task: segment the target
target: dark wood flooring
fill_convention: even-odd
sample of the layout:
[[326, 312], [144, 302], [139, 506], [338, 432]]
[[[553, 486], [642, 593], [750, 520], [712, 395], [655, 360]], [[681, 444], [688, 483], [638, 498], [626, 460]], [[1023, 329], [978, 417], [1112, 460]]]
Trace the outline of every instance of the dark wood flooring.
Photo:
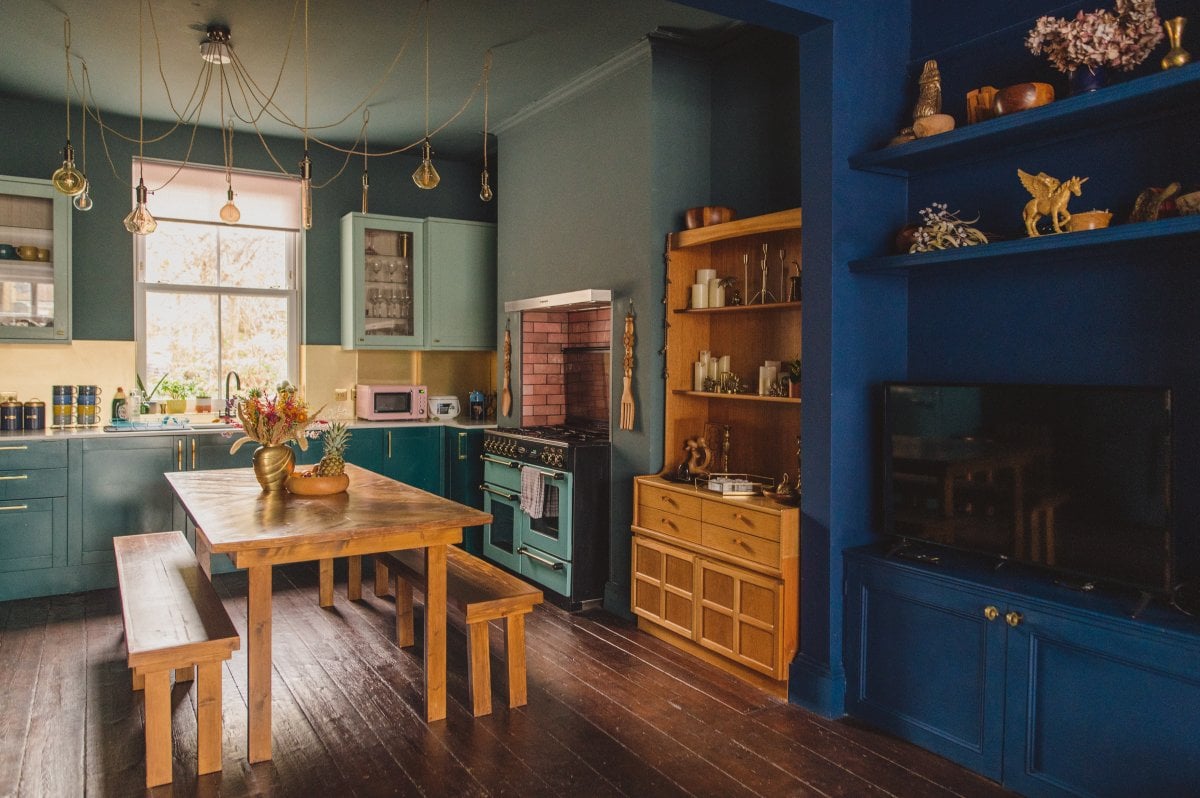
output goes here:
[[[449, 637], [448, 718], [430, 725], [423, 720], [421, 645], [401, 651], [392, 644], [393, 606], [371, 594], [361, 602], [346, 602], [343, 582], [332, 610], [317, 607], [314, 565], [276, 569], [274, 611], [274, 761], [250, 766], [246, 760], [245, 652], [238, 652], [224, 671], [224, 770], [198, 779], [195, 773], [195, 689], [190, 683], [174, 688], [174, 784], [152, 791], [159, 796], [486, 796], [967, 796], [971, 798], [1008, 795], [1002, 788], [926, 751], [846, 721], [831, 721], [779, 702], [601, 612], [573, 616], [543, 603], [528, 620], [529, 704], [516, 710], [507, 709], [500, 628], [492, 626], [494, 707], [492, 715], [474, 719], [468, 706], [465, 637], [453, 624]], [[0, 603], [0, 796], [121, 796], [145, 793], [140, 695], [131, 693], [116, 589]], [[213, 579], [240, 631], [245, 631], [245, 578], [238, 573]]]

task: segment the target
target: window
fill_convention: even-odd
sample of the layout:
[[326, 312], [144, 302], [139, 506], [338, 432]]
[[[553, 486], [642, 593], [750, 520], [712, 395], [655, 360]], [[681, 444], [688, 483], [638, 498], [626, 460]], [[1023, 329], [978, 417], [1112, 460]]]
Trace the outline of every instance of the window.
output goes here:
[[[155, 234], [135, 237], [136, 321], [139, 371], [149, 389], [163, 376], [191, 382], [211, 396], [223, 398], [225, 374], [236, 371], [244, 385], [270, 387], [285, 379], [297, 382], [298, 364], [302, 236], [299, 230], [298, 186], [292, 179], [235, 171], [233, 183], [243, 222], [230, 226], [214, 220], [227, 197], [223, 170], [185, 165], [164, 189], [154, 192], [148, 205], [159, 223]], [[144, 178], [148, 186], [162, 185], [179, 169], [179, 165], [146, 161]]]

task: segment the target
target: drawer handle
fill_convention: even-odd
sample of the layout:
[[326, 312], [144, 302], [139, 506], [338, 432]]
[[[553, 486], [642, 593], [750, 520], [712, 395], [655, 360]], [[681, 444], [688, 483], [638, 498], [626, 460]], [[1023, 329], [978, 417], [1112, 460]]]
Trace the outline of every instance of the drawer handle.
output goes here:
[[663, 503], [669, 504], [673, 506], [677, 506], [676, 500], [667, 495], [662, 495], [660, 498]]
[[675, 523], [669, 519], [665, 518], [661, 518], [661, 523], [666, 526], [676, 529], [677, 527]]
[[13, 511], [24, 510], [28, 509], [28, 505], [22, 504], [20, 505], [0, 506], [0, 511]]
[[28, 451], [28, 445], [20, 445], [18, 446], [0, 446], [0, 451]]
[[1010, 611], [1005, 616], [1006, 623], [1011, 627], [1015, 628], [1022, 622], [1023, 618], [1021, 613], [1014, 611]]
[[737, 520], [741, 521], [749, 526], [753, 527], [754, 523], [752, 519], [745, 516], [739, 513], [734, 513], [733, 517]]
[[10, 475], [0, 476], [0, 481], [23, 480], [29, 479], [27, 474], [22, 474], [20, 475]]
[[998, 608], [993, 605], [989, 605], [984, 608], [983, 613], [987, 621], [995, 621], [1000, 615]]
[[563, 570], [564, 566], [562, 563], [553, 561], [543, 557], [538, 556], [532, 553], [528, 548], [522, 546], [518, 548], [517, 553], [525, 556], [528, 558], [553, 570]]

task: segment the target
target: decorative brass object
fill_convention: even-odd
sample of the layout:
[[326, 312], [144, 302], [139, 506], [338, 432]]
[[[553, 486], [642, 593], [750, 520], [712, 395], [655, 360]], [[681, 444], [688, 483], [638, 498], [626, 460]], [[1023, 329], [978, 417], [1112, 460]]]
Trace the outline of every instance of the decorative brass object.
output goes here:
[[984, 608], [983, 614], [988, 621], [995, 621], [1000, 615], [998, 608], [993, 605], [989, 605]]
[[1191, 56], [1181, 45], [1182, 34], [1187, 20], [1182, 15], [1165, 21], [1163, 25], [1171, 48], [1161, 60], [1161, 66], [1163, 70], [1179, 67], [1191, 62]]
[[253, 453], [253, 468], [255, 476], [265, 492], [282, 491], [288, 478], [294, 470], [295, 455], [290, 446], [281, 444], [277, 445], [261, 446]]
[[1049, 215], [1052, 219], [1054, 233], [1062, 233], [1071, 216], [1066, 207], [1071, 195], [1081, 196], [1081, 185], [1090, 178], [1074, 176], [1064, 182], [1042, 172], [1035, 176], [1018, 169], [1018, 176], [1022, 184], [1033, 197], [1025, 206], [1023, 212], [1023, 219], [1028, 237], [1039, 237], [1036, 225], [1041, 217]]
[[1015, 628], [1023, 621], [1023, 615], [1015, 611], [1010, 611], [1005, 616], [1005, 621], [1009, 626]]
[[[919, 90], [918, 99], [913, 110], [913, 120], [914, 124], [921, 119], [940, 114], [942, 102], [940, 75], [936, 60], [930, 59], [925, 62], [919, 81]], [[892, 145], [914, 140], [918, 135], [911, 125], [902, 129], [891, 141]], [[950, 119], [950, 127], [953, 128], [953, 119]]]

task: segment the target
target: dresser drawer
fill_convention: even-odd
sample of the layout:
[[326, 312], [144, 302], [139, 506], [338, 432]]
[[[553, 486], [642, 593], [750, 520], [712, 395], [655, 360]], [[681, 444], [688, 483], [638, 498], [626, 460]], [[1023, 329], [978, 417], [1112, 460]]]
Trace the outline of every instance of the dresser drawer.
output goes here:
[[640, 526], [678, 539], [697, 543], [701, 543], [701, 522], [697, 519], [644, 504], [639, 506], [638, 515]]
[[0, 572], [8, 572], [51, 567], [53, 563], [55, 532], [54, 525], [54, 499], [34, 499], [27, 501], [0, 501]]
[[780, 538], [780, 516], [740, 506], [711, 500], [704, 502], [702, 518], [705, 524], [721, 526], [739, 533], [743, 533], [778, 542]]
[[661, 511], [666, 511], [699, 520], [701, 516], [701, 507], [702, 501], [700, 497], [680, 492], [642, 484], [639, 489], [639, 501], [642, 506]]
[[780, 552], [778, 542], [757, 537], [743, 532], [738, 532], [721, 526], [706, 523], [702, 524], [702, 545], [719, 552], [735, 556], [775, 568], [780, 567]]
[[52, 468], [67, 468], [67, 441], [60, 441], [23, 443], [15, 441], [8, 442], [0, 441], [0, 471]]
[[15, 470], [0, 471], [0, 501], [15, 499], [65, 496], [67, 487], [67, 468], [47, 468], [45, 469]]

